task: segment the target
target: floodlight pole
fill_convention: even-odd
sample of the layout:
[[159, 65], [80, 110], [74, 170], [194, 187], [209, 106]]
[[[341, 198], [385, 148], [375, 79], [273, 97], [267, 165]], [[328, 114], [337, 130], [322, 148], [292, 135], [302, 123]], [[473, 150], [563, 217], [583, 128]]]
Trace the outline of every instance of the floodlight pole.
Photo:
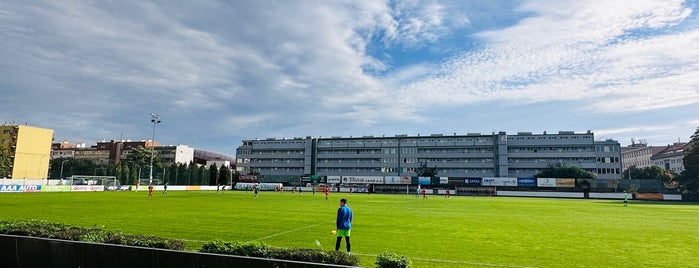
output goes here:
[[68, 159], [64, 160], [63, 160], [61, 164], [60, 175], [60, 179], [63, 180], [63, 171], [64, 163], [68, 161]]
[[150, 166], [149, 185], [151, 185], [153, 180], [153, 167], [154, 147], [154, 140], [156, 124], [161, 123], [161, 121], [159, 115], [151, 113], [151, 122], [153, 123], [153, 127], [151, 145]]

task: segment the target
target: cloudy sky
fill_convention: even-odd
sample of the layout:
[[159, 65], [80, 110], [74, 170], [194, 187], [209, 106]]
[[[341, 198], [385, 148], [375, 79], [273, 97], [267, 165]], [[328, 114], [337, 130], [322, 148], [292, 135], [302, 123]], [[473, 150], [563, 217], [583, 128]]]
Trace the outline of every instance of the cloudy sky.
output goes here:
[[156, 128], [156, 140], [164, 144], [180, 144], [232, 154], [243, 139], [409, 134], [519, 132], [594, 131], [596, 139], [615, 139], [627, 146], [632, 138], [644, 139], [652, 146], [687, 140], [699, 125], [699, 1], [564, 1], [391, 1], [369, 0], [335, 1], [87, 1], [8, 1], [0, 1], [0, 122], [11, 122], [55, 129], [54, 140], [92, 144], [102, 139], [151, 139], [150, 113], [159, 114], [163, 122]]

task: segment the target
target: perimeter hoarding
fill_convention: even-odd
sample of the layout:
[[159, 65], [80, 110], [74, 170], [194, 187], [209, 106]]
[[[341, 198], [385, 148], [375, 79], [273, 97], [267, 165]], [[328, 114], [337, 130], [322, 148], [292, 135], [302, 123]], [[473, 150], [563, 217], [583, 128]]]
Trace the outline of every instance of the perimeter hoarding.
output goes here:
[[418, 184], [421, 185], [430, 185], [431, 183], [431, 177], [418, 177]]
[[327, 176], [327, 183], [332, 184], [337, 184], [341, 183], [341, 176]]
[[42, 187], [42, 185], [1, 185], [0, 188], [0, 192], [37, 192], [41, 191]]
[[410, 177], [402, 176], [385, 176], [384, 179], [384, 183], [387, 184], [410, 184], [411, 180], [411, 178]]
[[571, 178], [558, 178], [556, 182], [556, 187], [563, 188], [574, 188], [575, 186], [575, 179]]
[[517, 178], [505, 177], [484, 177], [482, 181], [482, 186], [517, 186]]
[[517, 186], [520, 187], [535, 187], [537, 184], [536, 179], [534, 178], [517, 178]]
[[343, 185], [344, 184], [383, 184], [384, 180], [383, 176], [343, 176], [341, 177]]
[[464, 181], [465, 184], [469, 186], [481, 186], [482, 184], [482, 178], [477, 178], [473, 177], [475, 178], [466, 178]]
[[537, 178], [537, 187], [556, 187], [556, 178]]

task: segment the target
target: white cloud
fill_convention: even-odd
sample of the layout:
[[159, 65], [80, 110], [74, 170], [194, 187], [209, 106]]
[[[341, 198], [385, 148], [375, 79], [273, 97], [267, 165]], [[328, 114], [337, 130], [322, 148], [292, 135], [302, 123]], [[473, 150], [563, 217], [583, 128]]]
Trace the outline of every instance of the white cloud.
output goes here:
[[[569, 1], [545, 2], [529, 1], [521, 7], [521, 11], [533, 13], [532, 17], [524, 19], [512, 27], [478, 34], [488, 43], [482, 50], [468, 52], [447, 62], [437, 74], [425, 79], [407, 85], [401, 90], [410, 106], [410, 100], [445, 105], [459, 105], [499, 99], [522, 103], [568, 100], [583, 100], [587, 102], [586, 108], [598, 112], [639, 111], [699, 103], [699, 51], [695, 48], [699, 40], [699, 30], [693, 29], [677, 32], [670, 29], [690, 16], [692, 10], [680, 1], [642, 1], [631, 3], [625, 2]], [[649, 36], [642, 32], [664, 30]]]

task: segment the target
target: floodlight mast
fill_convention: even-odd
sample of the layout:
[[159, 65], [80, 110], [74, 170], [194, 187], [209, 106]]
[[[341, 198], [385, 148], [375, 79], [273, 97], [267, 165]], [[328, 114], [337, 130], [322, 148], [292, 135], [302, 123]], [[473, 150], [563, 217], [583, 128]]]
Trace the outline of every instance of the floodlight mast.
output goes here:
[[156, 124], [162, 123], [161, 122], [159, 115], [151, 113], [151, 121], [153, 125], [152, 137], [151, 144], [150, 167], [149, 181], [149, 185], [152, 185], [153, 177], [153, 168], [154, 148], [154, 141]]

